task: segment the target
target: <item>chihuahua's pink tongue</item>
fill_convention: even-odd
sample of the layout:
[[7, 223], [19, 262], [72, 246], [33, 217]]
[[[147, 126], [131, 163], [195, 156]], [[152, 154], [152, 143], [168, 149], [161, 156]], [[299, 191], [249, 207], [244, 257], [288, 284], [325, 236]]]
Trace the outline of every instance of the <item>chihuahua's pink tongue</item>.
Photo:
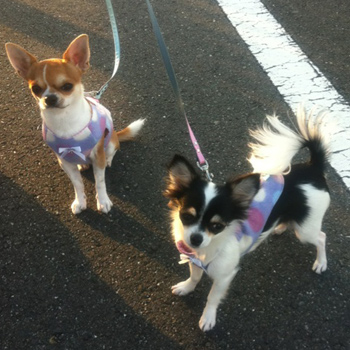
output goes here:
[[180, 253], [188, 255], [192, 255], [195, 253], [184, 243], [185, 242], [181, 240], [176, 243], [177, 248]]

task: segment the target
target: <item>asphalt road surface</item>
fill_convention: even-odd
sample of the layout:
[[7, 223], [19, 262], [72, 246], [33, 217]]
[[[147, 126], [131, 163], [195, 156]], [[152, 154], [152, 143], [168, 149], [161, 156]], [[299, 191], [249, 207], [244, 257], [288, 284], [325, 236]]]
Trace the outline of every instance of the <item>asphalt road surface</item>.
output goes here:
[[[4, 350], [41, 349], [95, 350], [104, 349], [238, 349], [350, 349], [350, 273], [349, 192], [333, 169], [329, 166], [328, 173], [332, 202], [322, 228], [327, 234], [328, 270], [320, 276], [311, 270], [315, 255], [315, 248], [300, 243], [291, 232], [275, 236], [242, 261], [241, 268], [219, 310], [217, 324], [213, 331], [201, 333], [198, 324], [210, 287], [210, 280], [205, 277], [193, 294], [182, 298], [172, 295], [170, 287], [188, 276], [188, 267], [178, 264], [178, 255], [170, 234], [166, 201], [162, 196], [166, 165], [176, 151], [195, 161], [183, 118], [178, 112], [153, 33], [144, 1], [114, 0], [122, 51], [120, 70], [101, 100], [111, 110], [118, 130], [140, 117], [148, 119], [139, 140], [123, 145], [106, 175], [107, 189], [115, 206], [108, 215], [97, 213], [92, 172], [84, 174], [89, 209], [76, 217], [69, 210], [75, 194], [71, 184], [42, 138], [39, 111], [24, 82], [16, 76], [6, 57], [3, 45], [9, 41], [18, 43], [41, 59], [60, 56], [77, 34], [86, 33], [90, 36], [91, 68], [84, 79], [86, 91], [98, 89], [110, 75], [113, 65], [113, 42], [104, 1], [91, 0], [61, 1], [18, 0], [14, 1], [0, 0], [0, 69], [2, 80], [0, 87], [0, 348]], [[153, 5], [174, 65], [189, 119], [217, 182], [224, 182], [227, 176], [249, 171], [247, 142], [249, 129], [261, 124], [266, 113], [277, 112], [285, 122], [291, 111], [214, 0], [152, 0]], [[346, 1], [297, 1], [263, 0], [267, 7], [345, 98], [350, 102], [350, 48], [348, 44], [350, 29], [350, 3]]]

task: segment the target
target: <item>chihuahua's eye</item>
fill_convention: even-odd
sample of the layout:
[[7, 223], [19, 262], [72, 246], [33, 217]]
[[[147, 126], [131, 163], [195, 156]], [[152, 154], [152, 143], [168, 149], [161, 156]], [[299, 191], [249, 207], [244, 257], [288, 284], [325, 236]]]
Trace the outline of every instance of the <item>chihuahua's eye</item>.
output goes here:
[[73, 84], [69, 83], [64, 84], [62, 87], [61, 85], [61, 90], [67, 92], [71, 91], [73, 87]]
[[35, 84], [36, 85], [34, 85], [31, 87], [32, 91], [35, 95], [39, 95], [43, 90], [40, 86]]
[[195, 223], [196, 221], [196, 217], [193, 215], [189, 213], [180, 213], [180, 218], [183, 224], [186, 225], [190, 225]]
[[216, 234], [221, 233], [219, 232], [223, 231], [226, 226], [224, 224], [216, 222], [212, 222], [214, 223], [210, 223], [208, 228], [211, 233]]

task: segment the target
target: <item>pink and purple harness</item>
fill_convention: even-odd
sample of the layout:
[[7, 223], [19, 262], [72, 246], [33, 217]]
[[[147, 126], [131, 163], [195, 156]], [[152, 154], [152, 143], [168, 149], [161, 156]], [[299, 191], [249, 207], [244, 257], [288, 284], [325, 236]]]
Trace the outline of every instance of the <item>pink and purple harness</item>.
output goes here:
[[[253, 199], [248, 211], [248, 217], [241, 225], [239, 231], [235, 232], [235, 238], [239, 241], [245, 236], [251, 237], [251, 244], [242, 255], [248, 253], [253, 247], [258, 240], [267, 221], [272, 211], [284, 188], [284, 179], [283, 175], [272, 175], [265, 179], [261, 178], [261, 182], [259, 190]], [[196, 255], [196, 253], [189, 248], [183, 241], [178, 241], [176, 244], [177, 248], [180, 253], [181, 263], [188, 262], [192, 263], [207, 272], [209, 264], [205, 265]]]
[[70, 138], [62, 138], [55, 135], [53, 131], [51, 131], [43, 121], [42, 128], [43, 139], [54, 152], [62, 159], [74, 164], [91, 164], [90, 154], [92, 150], [103, 136], [105, 134], [104, 145], [105, 150], [110, 140], [113, 129], [113, 121], [110, 112], [95, 99], [90, 97], [85, 97], [91, 108], [91, 118], [88, 124], [81, 130]]

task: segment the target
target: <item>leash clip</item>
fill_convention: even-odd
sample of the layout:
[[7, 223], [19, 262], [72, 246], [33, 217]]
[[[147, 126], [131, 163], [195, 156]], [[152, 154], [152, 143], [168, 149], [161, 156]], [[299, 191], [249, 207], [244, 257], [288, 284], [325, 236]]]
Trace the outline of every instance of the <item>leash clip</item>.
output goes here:
[[209, 172], [209, 166], [207, 161], [205, 159], [205, 162], [202, 166], [197, 160], [197, 165], [200, 170], [204, 172], [205, 172], [206, 178], [207, 176], [208, 181], [212, 182], [212, 180], [214, 176], [213, 174]]

